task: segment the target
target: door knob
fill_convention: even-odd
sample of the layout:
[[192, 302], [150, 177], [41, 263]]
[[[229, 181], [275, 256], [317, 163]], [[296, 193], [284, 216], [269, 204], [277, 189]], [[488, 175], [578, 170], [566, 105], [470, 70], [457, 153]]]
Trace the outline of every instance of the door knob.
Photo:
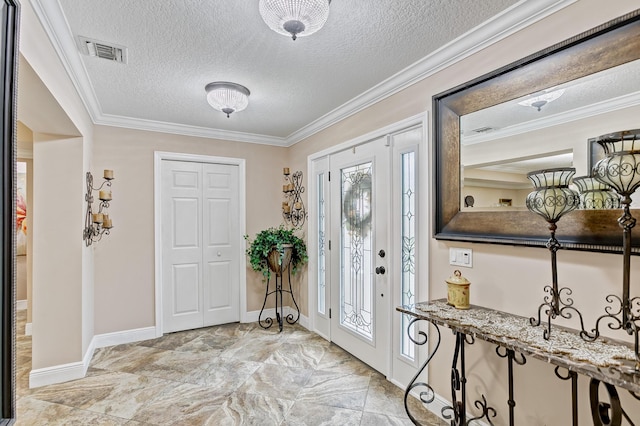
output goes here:
[[385, 274], [386, 270], [384, 266], [379, 266], [378, 268], [377, 266], [375, 270], [376, 274], [382, 275]]
[[384, 258], [386, 254], [386, 253], [382, 248], [378, 253], [379, 257]]

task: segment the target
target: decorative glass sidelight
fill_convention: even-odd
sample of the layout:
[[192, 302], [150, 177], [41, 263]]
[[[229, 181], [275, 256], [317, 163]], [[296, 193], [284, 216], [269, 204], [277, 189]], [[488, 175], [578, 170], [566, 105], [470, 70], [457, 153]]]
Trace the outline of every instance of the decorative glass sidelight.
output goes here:
[[318, 197], [317, 201], [318, 209], [317, 223], [318, 235], [318, 278], [318, 306], [317, 304], [318, 313], [325, 315], [326, 313], [326, 258], [325, 247], [326, 241], [325, 198], [325, 187], [324, 182], [325, 176], [324, 172], [317, 175], [317, 191]]
[[[402, 199], [401, 203], [402, 213], [401, 237], [402, 241], [402, 272], [401, 279], [402, 305], [413, 305], [415, 302], [415, 249], [416, 225], [415, 221], [416, 201], [416, 181], [415, 152], [406, 152], [401, 155], [401, 167]], [[408, 315], [403, 314], [401, 328], [401, 354], [411, 359], [414, 359], [415, 353], [415, 346], [405, 331], [411, 319]]]
[[341, 265], [340, 324], [369, 340], [373, 340], [373, 315], [374, 297], [372, 218], [372, 162], [346, 168], [341, 170], [341, 208], [342, 212], [341, 237]]

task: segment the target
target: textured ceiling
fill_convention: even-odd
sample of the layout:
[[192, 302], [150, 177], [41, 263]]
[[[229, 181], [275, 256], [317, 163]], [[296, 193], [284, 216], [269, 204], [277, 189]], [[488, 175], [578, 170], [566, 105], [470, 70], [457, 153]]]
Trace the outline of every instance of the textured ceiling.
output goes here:
[[[77, 58], [67, 57], [73, 71], [88, 81], [88, 87], [81, 88], [83, 98], [92, 99], [98, 110], [93, 113], [118, 121], [164, 123], [285, 139], [322, 117], [432, 53], [444, 45], [514, 5], [517, 0], [333, 0], [327, 24], [318, 33], [293, 41], [268, 29], [259, 15], [257, 0], [108, 0], [58, 0], [66, 25], [58, 25], [50, 15], [56, 39], [86, 37], [124, 46], [128, 49], [128, 64], [121, 64], [83, 55], [76, 49]], [[204, 86], [211, 81], [234, 81], [251, 89], [250, 103], [245, 111], [234, 114], [229, 119], [207, 105]], [[31, 0], [45, 13], [51, 13], [51, 5], [42, 0]]]

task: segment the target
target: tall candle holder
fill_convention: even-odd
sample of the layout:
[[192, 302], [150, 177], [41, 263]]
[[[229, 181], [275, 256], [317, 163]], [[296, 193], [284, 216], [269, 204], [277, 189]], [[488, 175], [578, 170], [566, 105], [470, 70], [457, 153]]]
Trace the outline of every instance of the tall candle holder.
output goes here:
[[282, 203], [282, 212], [284, 220], [289, 223], [295, 228], [300, 227], [304, 224], [307, 214], [305, 206], [301, 196], [304, 193], [305, 189], [302, 185], [303, 174], [300, 170], [291, 174], [289, 168], [283, 168], [284, 181], [283, 188], [284, 200]]
[[609, 304], [605, 309], [605, 313], [596, 320], [595, 328], [589, 333], [582, 333], [584, 340], [595, 340], [600, 334], [600, 326], [603, 321], [610, 330], [623, 330], [634, 337], [635, 361], [635, 370], [640, 372], [640, 346], [639, 342], [640, 312], [640, 297], [630, 297], [631, 238], [631, 231], [637, 222], [630, 212], [631, 196], [640, 186], [640, 129], [634, 129], [606, 134], [595, 139], [604, 149], [606, 157], [598, 162], [593, 169], [593, 175], [595, 179], [611, 187], [620, 195], [623, 212], [618, 221], [623, 231], [623, 272], [622, 297], [611, 294], [607, 296], [606, 300]]
[[535, 190], [527, 195], [526, 204], [529, 210], [542, 216], [549, 224], [550, 237], [546, 245], [551, 254], [552, 274], [552, 284], [545, 286], [544, 290], [547, 294], [544, 298], [544, 302], [539, 306], [537, 318], [531, 316], [530, 323], [534, 326], [539, 326], [542, 321], [543, 312], [547, 319], [547, 327], [543, 333], [543, 338], [549, 340], [551, 333], [552, 319], [559, 317], [570, 319], [573, 313], [578, 314], [582, 326], [583, 322], [581, 313], [573, 306], [572, 291], [569, 287], [558, 288], [557, 269], [557, 251], [562, 247], [555, 236], [556, 224], [563, 215], [577, 208], [580, 201], [578, 193], [569, 188], [569, 181], [575, 173], [575, 168], [555, 168], [530, 172], [527, 177], [533, 184]]
[[574, 177], [573, 182], [578, 188], [580, 195], [580, 202], [579, 209], [615, 209], [620, 208], [620, 198], [614, 192], [610, 186], [603, 183], [591, 176], [584, 176], [580, 177]]
[[[85, 220], [85, 226], [83, 232], [83, 239], [87, 247], [101, 239], [104, 234], [109, 235], [113, 224], [111, 219], [107, 213], [108, 208], [112, 199], [111, 186], [111, 181], [114, 179], [112, 170], [104, 170], [104, 182], [97, 188], [93, 188], [93, 175], [89, 172], [86, 173], [86, 193], [85, 198], [87, 205]], [[93, 191], [98, 191], [98, 197], [100, 201], [98, 205], [98, 210], [95, 214], [92, 207], [94, 200]]]

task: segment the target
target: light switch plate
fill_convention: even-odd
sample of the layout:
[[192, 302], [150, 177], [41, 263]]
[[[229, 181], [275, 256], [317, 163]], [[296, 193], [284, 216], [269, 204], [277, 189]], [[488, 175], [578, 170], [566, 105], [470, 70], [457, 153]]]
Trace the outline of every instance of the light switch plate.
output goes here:
[[467, 267], [471, 268], [473, 266], [473, 262], [472, 249], [460, 248], [450, 248], [449, 259], [450, 265], [457, 266]]

